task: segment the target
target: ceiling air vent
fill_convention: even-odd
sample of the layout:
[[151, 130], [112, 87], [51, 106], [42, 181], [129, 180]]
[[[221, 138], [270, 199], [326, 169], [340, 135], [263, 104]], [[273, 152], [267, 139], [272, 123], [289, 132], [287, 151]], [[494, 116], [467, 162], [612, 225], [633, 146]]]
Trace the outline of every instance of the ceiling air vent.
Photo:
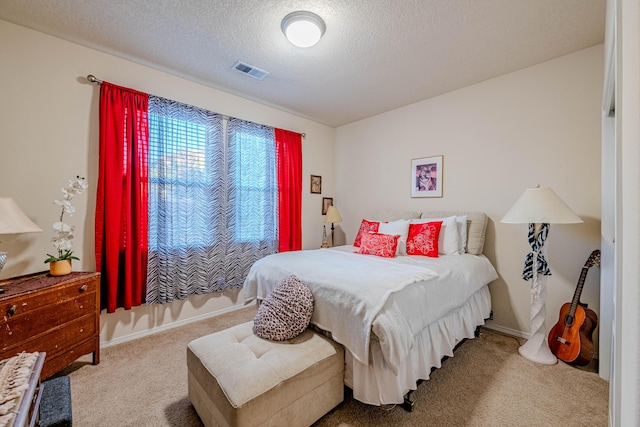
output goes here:
[[269, 75], [269, 72], [263, 70], [253, 66], [247, 64], [240, 61], [237, 61], [232, 68], [242, 73], [259, 80], [263, 80], [267, 76]]

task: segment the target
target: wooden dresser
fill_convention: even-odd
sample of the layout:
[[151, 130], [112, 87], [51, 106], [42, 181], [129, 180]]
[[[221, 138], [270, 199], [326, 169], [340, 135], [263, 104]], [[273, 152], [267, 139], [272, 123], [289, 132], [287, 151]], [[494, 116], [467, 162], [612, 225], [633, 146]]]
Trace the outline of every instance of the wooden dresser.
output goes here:
[[83, 355], [93, 353], [93, 364], [99, 364], [100, 294], [100, 273], [73, 272], [64, 276], [54, 277], [46, 273], [39, 273], [22, 276], [0, 281], [0, 287], [4, 292], [0, 294], [0, 359], [9, 358], [23, 351], [30, 352], [46, 352], [46, 358], [42, 372], [41, 378], [45, 379], [63, 369]]

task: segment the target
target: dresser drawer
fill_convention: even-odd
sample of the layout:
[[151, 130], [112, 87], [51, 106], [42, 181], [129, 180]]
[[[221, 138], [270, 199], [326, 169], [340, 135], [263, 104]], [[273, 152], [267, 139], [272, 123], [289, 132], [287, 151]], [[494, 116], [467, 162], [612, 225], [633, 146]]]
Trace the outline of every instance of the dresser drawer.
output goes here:
[[92, 315], [86, 315], [61, 326], [47, 330], [42, 334], [29, 337], [23, 341], [16, 341], [11, 345], [0, 352], [0, 360], [7, 357], [11, 357], [23, 351], [30, 352], [47, 352], [46, 361], [48, 362], [60, 353], [65, 351], [83, 341], [92, 339], [97, 335], [95, 317]]
[[0, 313], [3, 317], [0, 320], [6, 320], [7, 318], [24, 315], [36, 310], [55, 304], [61, 303], [69, 299], [72, 299], [80, 295], [93, 293], [93, 299], [96, 299], [95, 294], [98, 288], [98, 279], [81, 282], [74, 282], [44, 290], [40, 292], [30, 292], [11, 299], [7, 299], [0, 303]]
[[67, 367], [80, 357], [95, 350], [99, 340], [95, 340], [87, 341], [66, 349], [66, 350], [50, 359], [47, 354], [46, 362], [42, 370], [41, 376], [43, 380], [46, 379]]
[[18, 342], [23, 342], [50, 330], [58, 325], [63, 325], [76, 319], [88, 315], [95, 315], [96, 309], [96, 298], [95, 293], [84, 293], [72, 299], [68, 299], [54, 305], [42, 307], [36, 310], [30, 308], [23, 314], [20, 306], [11, 317], [6, 315], [0, 323], [0, 340], [2, 343], [1, 352]]

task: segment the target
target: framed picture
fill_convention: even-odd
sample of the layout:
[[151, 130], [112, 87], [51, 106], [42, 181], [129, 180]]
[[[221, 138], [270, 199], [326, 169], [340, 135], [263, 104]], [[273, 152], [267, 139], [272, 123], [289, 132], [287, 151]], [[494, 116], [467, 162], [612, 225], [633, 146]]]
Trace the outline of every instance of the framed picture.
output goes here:
[[311, 175], [310, 186], [310, 192], [314, 194], [321, 194], [322, 186], [322, 178], [321, 176]]
[[323, 197], [322, 202], [322, 215], [326, 215], [328, 208], [328, 207], [333, 205], [333, 198], [331, 198]]
[[443, 156], [435, 156], [416, 159], [413, 159], [411, 163], [411, 197], [442, 197], [443, 179]]

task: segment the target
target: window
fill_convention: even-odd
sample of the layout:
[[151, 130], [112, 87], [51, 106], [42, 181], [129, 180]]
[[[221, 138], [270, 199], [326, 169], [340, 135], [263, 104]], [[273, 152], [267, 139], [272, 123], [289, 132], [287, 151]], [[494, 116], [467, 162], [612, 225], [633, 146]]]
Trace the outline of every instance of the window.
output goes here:
[[277, 189], [274, 133], [272, 128], [262, 126], [232, 118], [229, 122], [229, 152], [232, 153], [229, 173], [231, 181], [231, 187], [236, 195], [236, 201], [233, 205], [234, 209], [234, 239], [240, 242], [253, 242], [257, 243], [277, 240], [277, 215], [266, 216], [261, 213], [268, 211], [276, 213], [277, 199]]
[[[197, 117], [189, 119], [168, 117], [157, 114], [149, 113], [149, 219], [150, 227], [154, 232], [154, 237], [149, 239], [149, 250], [167, 250], [173, 248], [192, 246], [204, 247], [214, 244], [215, 224], [206, 219], [214, 213], [208, 207], [215, 203], [215, 193], [209, 191], [211, 184], [216, 181], [215, 176], [222, 173], [215, 161], [208, 161], [208, 157], [215, 156], [216, 146], [222, 144], [220, 131], [215, 132], [216, 122], [213, 123], [214, 132], [209, 132], [211, 138], [207, 138], [207, 124]], [[171, 227], [157, 228], [161, 217], [165, 217], [173, 223]], [[203, 215], [188, 215], [201, 210]]]
[[149, 256], [147, 288], [147, 302], [169, 302], [175, 299], [185, 299], [188, 295], [217, 291], [232, 287], [241, 287], [251, 265], [257, 259], [277, 251], [277, 186], [274, 132], [273, 128], [235, 119], [227, 119], [218, 114], [151, 95], [149, 101]]

